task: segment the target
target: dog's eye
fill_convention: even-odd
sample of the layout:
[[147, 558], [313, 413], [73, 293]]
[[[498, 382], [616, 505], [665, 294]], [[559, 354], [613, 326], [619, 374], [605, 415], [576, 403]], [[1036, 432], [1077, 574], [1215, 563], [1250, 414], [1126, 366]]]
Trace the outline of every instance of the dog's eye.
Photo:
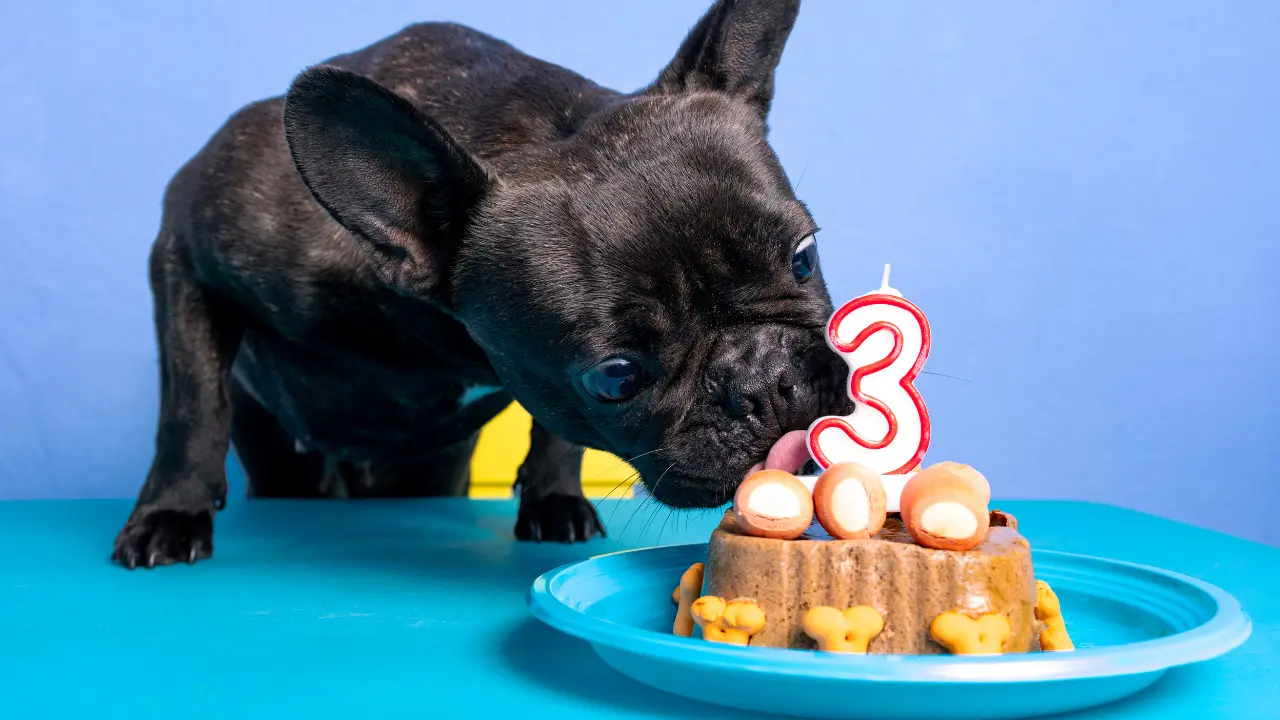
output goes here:
[[803, 282], [811, 277], [817, 269], [818, 260], [815, 237], [810, 235], [803, 238], [795, 250], [791, 262], [791, 267], [794, 278], [799, 282]]
[[611, 358], [596, 365], [585, 372], [582, 379], [584, 389], [598, 400], [609, 402], [619, 402], [629, 399], [639, 391], [642, 379], [642, 370], [636, 363], [624, 358]]

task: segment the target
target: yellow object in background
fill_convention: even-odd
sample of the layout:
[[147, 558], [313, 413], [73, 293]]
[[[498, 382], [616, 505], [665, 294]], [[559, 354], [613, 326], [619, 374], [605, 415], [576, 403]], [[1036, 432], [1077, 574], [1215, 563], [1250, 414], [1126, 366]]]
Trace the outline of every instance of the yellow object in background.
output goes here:
[[[517, 472], [529, 449], [532, 418], [518, 403], [513, 403], [483, 428], [472, 461], [472, 479], [470, 497], [477, 499], [510, 499]], [[627, 498], [632, 496], [631, 485], [637, 472], [617, 457], [604, 452], [588, 449], [584, 455], [582, 471], [583, 488], [587, 497]]]

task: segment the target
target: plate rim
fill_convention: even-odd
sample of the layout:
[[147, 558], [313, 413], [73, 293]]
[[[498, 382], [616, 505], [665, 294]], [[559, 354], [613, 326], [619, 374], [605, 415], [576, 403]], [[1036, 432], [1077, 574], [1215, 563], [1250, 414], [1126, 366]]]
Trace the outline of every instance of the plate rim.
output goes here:
[[575, 568], [620, 555], [660, 552], [676, 555], [707, 547], [708, 543], [688, 543], [617, 551], [562, 565], [540, 575], [532, 584], [526, 598], [532, 615], [546, 624], [589, 643], [637, 655], [660, 658], [666, 663], [720, 668], [771, 675], [861, 681], [890, 681], [902, 683], [1019, 683], [1061, 680], [1082, 680], [1148, 674], [1216, 658], [1242, 645], [1252, 633], [1252, 622], [1238, 601], [1219, 587], [1181, 573], [1132, 562], [1052, 550], [1033, 550], [1033, 556], [1047, 556], [1073, 564], [1100, 563], [1173, 580], [1207, 595], [1215, 605], [1213, 616], [1198, 626], [1160, 638], [1102, 648], [1084, 648], [1064, 653], [1030, 653], [993, 656], [915, 655], [844, 655], [792, 649], [729, 646], [642, 629], [591, 616], [573, 609], [556, 597], [552, 589], [556, 579]]

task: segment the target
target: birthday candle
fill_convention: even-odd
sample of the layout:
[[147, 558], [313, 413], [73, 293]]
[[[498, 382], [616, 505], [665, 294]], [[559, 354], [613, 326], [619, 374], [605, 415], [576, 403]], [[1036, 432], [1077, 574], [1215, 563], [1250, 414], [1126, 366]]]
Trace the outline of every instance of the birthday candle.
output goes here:
[[927, 409], [913, 383], [923, 367], [930, 349], [930, 329], [924, 313], [889, 284], [890, 266], [885, 266], [881, 288], [849, 301], [834, 313], [827, 326], [827, 343], [850, 367], [848, 391], [857, 408], [851, 415], [819, 417], [809, 428], [808, 443], [811, 457], [824, 469], [841, 462], [857, 462], [882, 475], [890, 512], [897, 511], [901, 488], [920, 464], [928, 448], [931, 433]]

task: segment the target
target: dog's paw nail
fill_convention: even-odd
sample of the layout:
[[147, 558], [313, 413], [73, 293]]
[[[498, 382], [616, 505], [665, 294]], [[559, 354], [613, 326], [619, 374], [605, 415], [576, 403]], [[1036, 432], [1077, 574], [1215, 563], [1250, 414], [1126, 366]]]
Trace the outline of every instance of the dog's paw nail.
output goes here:
[[579, 495], [552, 493], [538, 498], [526, 495], [522, 499], [516, 530], [517, 538], [524, 541], [573, 543], [586, 541], [596, 536], [604, 537], [604, 529], [591, 502]]
[[193, 562], [212, 555], [212, 511], [191, 511], [165, 510], [138, 510], [117, 538], [113, 558], [123, 566], [131, 570], [140, 566], [150, 569], [180, 561]]

